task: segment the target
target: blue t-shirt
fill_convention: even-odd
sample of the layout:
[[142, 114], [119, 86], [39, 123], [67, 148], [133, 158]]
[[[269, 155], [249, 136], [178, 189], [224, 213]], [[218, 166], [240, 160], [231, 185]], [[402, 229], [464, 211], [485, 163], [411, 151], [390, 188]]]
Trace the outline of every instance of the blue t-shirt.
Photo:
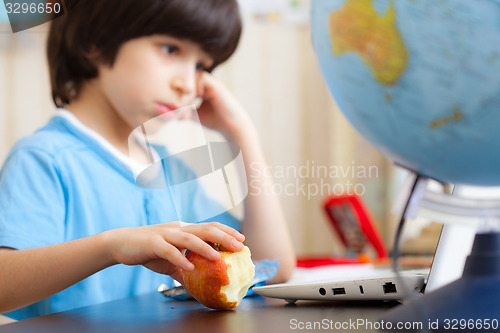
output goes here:
[[[136, 185], [134, 177], [129, 168], [106, 150], [96, 140], [85, 134], [63, 116], [54, 116], [47, 124], [32, 135], [18, 141], [10, 152], [0, 173], [0, 246], [24, 249], [50, 245], [97, 234], [107, 230], [125, 227], [134, 227], [180, 220], [179, 211], [186, 222], [198, 222], [195, 212], [202, 212], [214, 203], [201, 186], [192, 186], [181, 195], [186, 198], [184, 207], [173, 207], [169, 191], [142, 188]], [[5, 314], [15, 319], [22, 319], [127, 297], [155, 291], [161, 283], [171, 283], [172, 279], [168, 276], [155, 273], [141, 266], [113, 265], [54, 295], [30, 306]], [[211, 219], [239, 229], [239, 222], [228, 212]], [[180, 162], [168, 172], [191, 172]]]

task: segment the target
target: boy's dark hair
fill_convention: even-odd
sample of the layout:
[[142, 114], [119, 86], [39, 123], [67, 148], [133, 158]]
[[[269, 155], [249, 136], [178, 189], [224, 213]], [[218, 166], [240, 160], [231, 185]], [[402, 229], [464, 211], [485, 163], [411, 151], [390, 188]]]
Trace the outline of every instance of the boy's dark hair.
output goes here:
[[77, 96], [83, 82], [98, 76], [98, 70], [89, 56], [97, 49], [101, 63], [112, 66], [120, 46], [130, 39], [156, 34], [165, 34], [197, 43], [215, 61], [209, 72], [229, 58], [235, 50], [240, 38], [242, 27], [237, 1], [233, 0], [80, 0], [74, 8], [51, 23], [47, 44], [47, 53], [50, 72], [53, 100], [57, 106], [64, 106]]

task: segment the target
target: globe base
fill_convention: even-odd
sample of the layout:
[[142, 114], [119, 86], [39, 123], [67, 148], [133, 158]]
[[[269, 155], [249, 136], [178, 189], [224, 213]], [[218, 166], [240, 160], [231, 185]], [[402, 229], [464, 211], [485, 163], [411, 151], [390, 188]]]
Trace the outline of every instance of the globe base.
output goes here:
[[448, 332], [455, 330], [466, 332], [496, 331], [500, 329], [500, 233], [485, 233], [476, 235], [471, 253], [468, 257], [464, 268], [463, 277], [443, 287], [395, 308], [387, 313], [380, 321], [384, 323], [385, 331], [416, 332]]

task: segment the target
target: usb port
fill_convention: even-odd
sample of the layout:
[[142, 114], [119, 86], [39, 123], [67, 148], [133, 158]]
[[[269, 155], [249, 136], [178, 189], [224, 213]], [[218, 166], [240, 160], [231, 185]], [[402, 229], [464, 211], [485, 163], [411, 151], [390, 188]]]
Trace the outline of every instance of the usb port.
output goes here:
[[383, 287], [384, 294], [393, 293], [397, 293], [396, 286], [395, 284], [391, 282], [388, 282], [384, 284]]
[[334, 288], [332, 289], [333, 295], [339, 295], [346, 294], [345, 288]]

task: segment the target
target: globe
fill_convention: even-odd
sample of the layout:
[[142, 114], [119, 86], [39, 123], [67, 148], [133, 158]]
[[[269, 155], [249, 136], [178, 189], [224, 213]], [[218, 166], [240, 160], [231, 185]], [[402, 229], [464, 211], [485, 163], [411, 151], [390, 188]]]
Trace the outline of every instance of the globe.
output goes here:
[[500, 0], [313, 0], [311, 21], [313, 44], [323, 76], [330, 91], [342, 112], [357, 130], [386, 156], [397, 164], [425, 176], [449, 183], [488, 186], [500, 185]]

